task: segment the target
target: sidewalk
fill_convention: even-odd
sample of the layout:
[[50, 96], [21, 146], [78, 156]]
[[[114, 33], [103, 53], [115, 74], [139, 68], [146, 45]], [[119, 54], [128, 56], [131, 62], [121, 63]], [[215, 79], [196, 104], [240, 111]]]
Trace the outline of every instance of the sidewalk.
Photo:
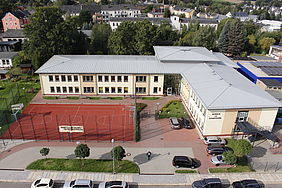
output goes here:
[[217, 177], [221, 179], [223, 183], [227, 184], [236, 181], [246, 179], [255, 179], [261, 181], [266, 184], [272, 183], [277, 184], [282, 183], [282, 173], [244, 173], [208, 174], [204, 175], [198, 174], [160, 175], [149, 175], [127, 174], [121, 174], [99, 173], [70, 172], [44, 171], [0, 171], [0, 181], [5, 182], [31, 182], [38, 178], [42, 178], [43, 177], [47, 178], [51, 178], [55, 180], [64, 180], [68, 181], [76, 179], [90, 179], [94, 181], [111, 181], [115, 180], [126, 181], [132, 183], [136, 183], [139, 185], [191, 185], [194, 181], [205, 178], [213, 177]]

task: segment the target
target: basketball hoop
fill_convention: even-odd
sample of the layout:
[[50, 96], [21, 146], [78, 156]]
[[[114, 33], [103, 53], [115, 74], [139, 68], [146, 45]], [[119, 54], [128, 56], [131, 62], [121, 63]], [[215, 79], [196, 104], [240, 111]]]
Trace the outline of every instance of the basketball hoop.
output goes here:
[[11, 105], [12, 114], [15, 118], [16, 122], [17, 120], [17, 114], [19, 111], [23, 109], [24, 105], [23, 103], [21, 103], [17, 104]]

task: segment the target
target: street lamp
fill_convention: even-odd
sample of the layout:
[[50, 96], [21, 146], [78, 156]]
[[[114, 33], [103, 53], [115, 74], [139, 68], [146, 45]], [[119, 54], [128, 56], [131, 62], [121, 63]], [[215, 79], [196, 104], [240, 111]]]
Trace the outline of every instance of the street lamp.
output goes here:
[[114, 145], [114, 141], [115, 143], [114, 139], [111, 139], [112, 146], [112, 150], [113, 162], [113, 174], [115, 174], [115, 166], [114, 162], [115, 158]]

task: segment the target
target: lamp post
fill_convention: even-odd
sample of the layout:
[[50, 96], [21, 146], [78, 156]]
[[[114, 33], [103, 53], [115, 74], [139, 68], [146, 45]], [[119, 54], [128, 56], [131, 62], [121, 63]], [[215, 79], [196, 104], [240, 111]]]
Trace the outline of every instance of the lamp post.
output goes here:
[[112, 146], [112, 150], [113, 162], [113, 174], [115, 174], [115, 163], [114, 165], [115, 158], [114, 145], [114, 139], [111, 139]]

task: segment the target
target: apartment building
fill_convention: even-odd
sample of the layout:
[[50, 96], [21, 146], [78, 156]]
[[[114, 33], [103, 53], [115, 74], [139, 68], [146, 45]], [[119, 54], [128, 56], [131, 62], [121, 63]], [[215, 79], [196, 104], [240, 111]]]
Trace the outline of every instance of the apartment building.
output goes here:
[[2, 22], [4, 31], [5, 32], [9, 29], [20, 29], [24, 28], [25, 25], [29, 23], [29, 19], [30, 13], [26, 10], [20, 10], [20, 9], [18, 10], [13, 12], [9, 12], [2, 18]]
[[258, 127], [265, 130], [272, 130], [276, 115], [281, 103], [266, 92], [258, 87], [234, 69], [239, 67], [221, 53], [214, 53], [202, 47], [154, 46], [155, 55], [149, 56], [105, 55], [55, 55], [36, 71], [40, 76], [41, 86], [43, 95], [84, 95], [88, 96], [103, 95], [118, 95], [122, 96], [129, 95], [163, 95], [167, 88], [164, 84], [165, 80], [165, 75], [174, 74], [182, 76], [179, 92], [185, 107], [191, 115], [200, 133], [205, 136], [210, 135], [228, 136], [237, 131], [242, 131], [238, 127], [239, 123], [249, 126]]

